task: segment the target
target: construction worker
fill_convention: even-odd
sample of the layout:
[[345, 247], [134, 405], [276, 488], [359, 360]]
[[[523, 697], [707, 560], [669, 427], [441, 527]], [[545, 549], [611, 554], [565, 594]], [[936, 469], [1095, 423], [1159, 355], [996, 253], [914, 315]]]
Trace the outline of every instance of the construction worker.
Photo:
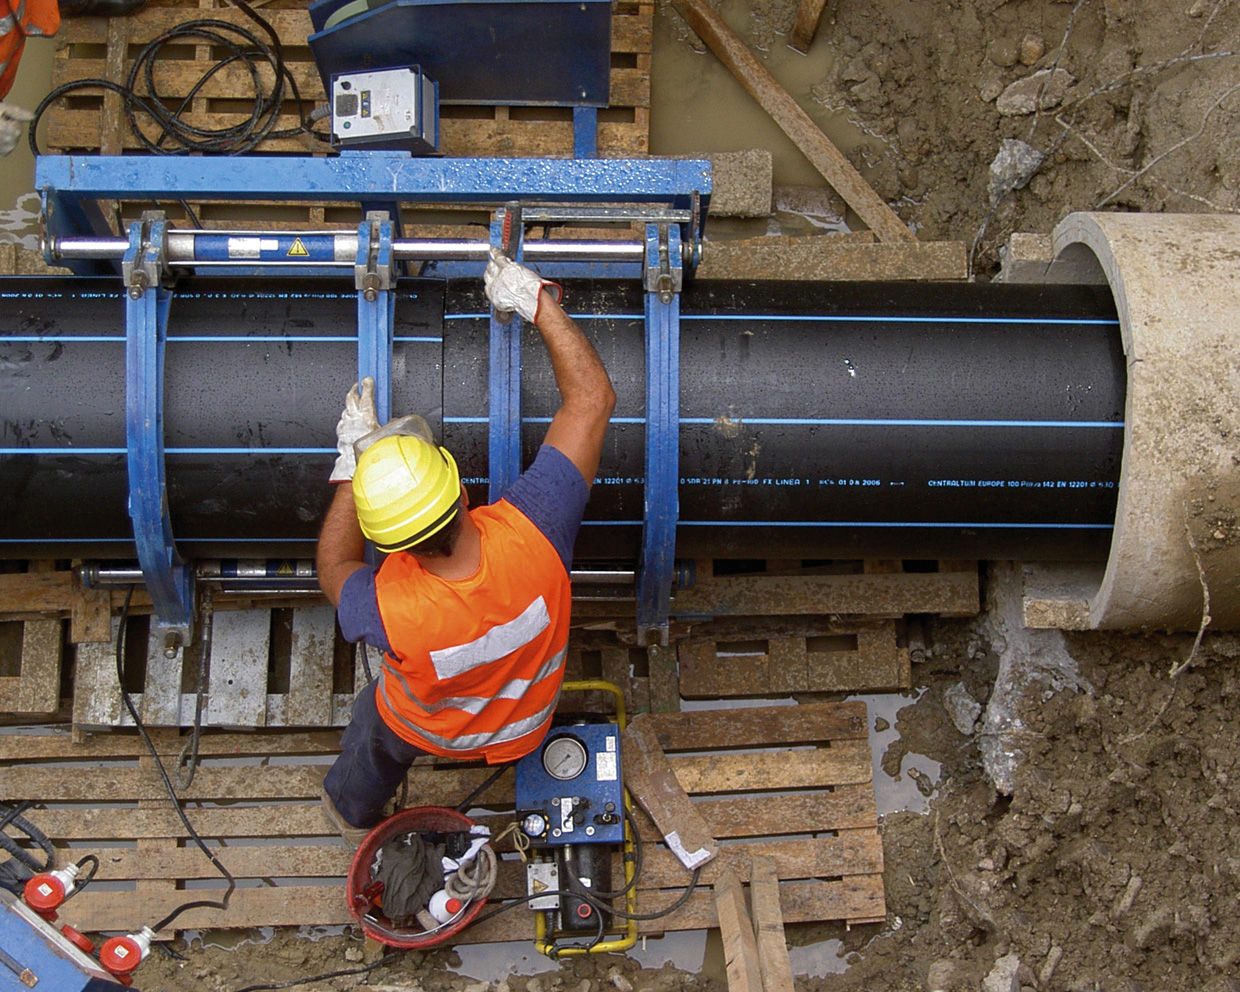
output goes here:
[[13, 151], [20, 139], [24, 125], [33, 119], [33, 115], [24, 108], [4, 101], [14, 83], [27, 37], [49, 37], [56, 34], [60, 24], [60, 11], [56, 0], [3, 0], [0, 4], [0, 155], [6, 155]]
[[[355, 847], [378, 821], [416, 756], [430, 754], [498, 763], [514, 760], [537, 748], [549, 728], [562, 683], [570, 617], [572, 551], [616, 397], [599, 355], [548, 289], [559, 287], [495, 252], [483, 278], [487, 296], [498, 311], [515, 311], [538, 328], [549, 353], [561, 401], [534, 462], [496, 503], [472, 510], [451, 453], [436, 445], [424, 420], [406, 416], [378, 430], [370, 379], [350, 390], [337, 429], [339, 455], [330, 479], [338, 485], [324, 522], [316, 556], [320, 586], [336, 608], [344, 637], [372, 645], [383, 653], [378, 678], [358, 694], [340, 755], [324, 780], [323, 805], [329, 819]], [[364, 536], [389, 557], [377, 569], [364, 563]]]

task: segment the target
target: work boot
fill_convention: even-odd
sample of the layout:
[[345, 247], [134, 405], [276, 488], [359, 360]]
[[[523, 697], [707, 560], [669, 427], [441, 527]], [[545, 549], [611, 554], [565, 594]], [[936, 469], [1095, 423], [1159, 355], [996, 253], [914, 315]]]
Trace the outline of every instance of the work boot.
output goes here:
[[321, 792], [321, 800], [325, 817], [333, 829], [337, 830], [349, 846], [356, 849], [371, 831], [367, 828], [361, 828], [352, 826], [342, 817], [325, 788]]

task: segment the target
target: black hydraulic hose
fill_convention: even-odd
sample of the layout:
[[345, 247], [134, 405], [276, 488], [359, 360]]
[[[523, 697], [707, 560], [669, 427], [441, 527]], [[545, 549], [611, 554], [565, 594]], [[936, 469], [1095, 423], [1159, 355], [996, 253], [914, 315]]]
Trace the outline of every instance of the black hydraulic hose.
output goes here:
[[126, 624], [135, 586], [130, 585], [127, 591], [120, 617], [115, 656], [117, 677], [123, 701], [154, 763], [176, 813], [188, 835], [226, 881], [227, 887], [220, 900], [191, 900], [183, 903], [150, 928], [157, 932], [164, 930], [184, 912], [195, 908], [227, 910], [236, 885], [234, 877], [206, 845], [186, 815], [177, 793], [154, 744], [125, 686], [124, 655]]
[[[34, 804], [26, 802], [12, 806], [0, 819], [0, 848], [33, 872], [40, 872], [49, 870], [54, 862], [55, 853], [54, 848], [49, 838], [21, 815]], [[5, 832], [7, 827], [12, 827], [22, 832], [43, 852], [45, 859], [42, 865], [24, 848]]]

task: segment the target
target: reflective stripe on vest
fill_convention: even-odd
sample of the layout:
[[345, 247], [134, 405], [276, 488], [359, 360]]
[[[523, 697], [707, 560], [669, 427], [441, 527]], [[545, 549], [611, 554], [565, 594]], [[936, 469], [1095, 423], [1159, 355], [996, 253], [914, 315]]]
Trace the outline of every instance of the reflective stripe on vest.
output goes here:
[[566, 648], [548, 658], [532, 679], [514, 679], [505, 684], [498, 692], [490, 696], [466, 696], [450, 697], [431, 703], [422, 700], [413, 692], [403, 674], [384, 657], [382, 667], [387, 674], [398, 680], [404, 696], [429, 715], [447, 708], [459, 709], [476, 716], [494, 699], [518, 700], [535, 684], [556, 673], [566, 656]]
[[[558, 692], [548, 705], [532, 716], [510, 723], [495, 731], [448, 737], [433, 734], [408, 720], [396, 709], [389, 707], [391, 714], [415, 735], [434, 745], [450, 751], [471, 751], [516, 740], [537, 730], [552, 716], [558, 703]], [[391, 685], [389, 678], [390, 669], [385, 664], [380, 673], [380, 690], [387, 693]]]
[[512, 620], [494, 627], [472, 642], [430, 652], [430, 658], [439, 679], [447, 680], [510, 655], [530, 643], [550, 625], [550, 618], [544, 598], [540, 595], [522, 613]]

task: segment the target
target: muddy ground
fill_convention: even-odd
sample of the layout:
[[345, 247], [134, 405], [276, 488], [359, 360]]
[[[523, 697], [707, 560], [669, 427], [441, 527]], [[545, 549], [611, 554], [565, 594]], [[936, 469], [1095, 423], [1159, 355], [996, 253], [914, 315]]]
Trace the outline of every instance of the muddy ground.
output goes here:
[[[872, 139], [849, 153], [872, 185], [923, 238], [976, 241], [976, 272], [983, 275], [996, 271], [999, 247], [1013, 230], [1047, 232], [1071, 210], [1099, 209], [1179, 212], [1234, 211], [1240, 208], [1240, 57], [1240, 4], [1232, 0], [829, 0], [812, 54], [823, 63], [823, 73], [805, 90], [792, 86], [793, 95], [830, 131], [823, 109], [840, 112]], [[720, 6], [754, 46], [781, 58], [797, 0], [727, 0]], [[991, 166], [1007, 140], [1009, 166], [992, 181]], [[704, 49], [681, 22], [675, 37]]]
[[[1192, 650], [1192, 636], [1066, 635], [1061, 642], [1064, 670], [1028, 688], [1003, 745], [1021, 751], [1008, 796], [997, 792], [983, 770], [982, 752], [995, 744], [990, 724], [961, 717], [962, 689], [985, 706], [1003, 653], [1025, 650], [986, 621], [932, 624], [932, 650], [914, 673], [927, 692], [898, 714], [899, 739], [883, 763], [898, 771], [902, 749], [928, 755], [944, 767], [928, 814], [892, 813], [883, 824], [888, 905], [887, 924], [841, 932], [831, 927], [792, 927], [793, 944], [841, 938], [844, 974], [798, 978], [802, 992], [973, 990], [995, 992], [1240, 991], [1240, 640], [1207, 635], [1189, 669], [1173, 679], [1167, 673]], [[873, 139], [855, 154], [866, 175], [923, 238], [976, 240], [978, 273], [994, 272], [998, 247], [1012, 230], [1046, 231], [1071, 210], [1233, 211], [1240, 207], [1240, 59], [1225, 54], [1240, 46], [1240, 1], [1216, 0], [831, 0], [821, 29], [835, 55], [809, 97], [846, 113]], [[400, 956], [365, 975], [331, 980], [314, 988], [600, 992], [722, 988], [718, 977], [642, 969], [632, 960], [606, 958], [567, 962], [560, 972], [488, 983], [454, 973], [452, 952]], [[183, 962], [157, 954], [143, 967], [139, 984], [147, 990], [236, 990], [258, 981], [279, 983], [323, 971], [364, 966], [362, 944], [347, 934], [311, 942], [283, 932], [267, 943], [229, 949], [178, 946]], [[782, 45], [796, 0], [755, 0], [745, 34], [759, 50]], [[1005, 138], [1027, 143], [1009, 146], [1017, 165], [992, 186], [991, 165]], [[944, 705], [949, 692], [957, 702], [958, 730]]]

